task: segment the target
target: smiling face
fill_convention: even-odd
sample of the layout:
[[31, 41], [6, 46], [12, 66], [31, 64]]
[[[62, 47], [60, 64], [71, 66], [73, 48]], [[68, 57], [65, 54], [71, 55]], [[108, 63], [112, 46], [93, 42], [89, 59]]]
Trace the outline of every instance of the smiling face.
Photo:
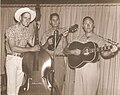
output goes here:
[[94, 27], [94, 23], [93, 19], [92, 19], [88, 17], [84, 19], [83, 22], [83, 28], [86, 33], [94, 32], [93, 31]]
[[31, 21], [31, 14], [26, 12], [27, 13], [23, 13], [20, 17], [20, 21], [22, 25], [26, 27], [29, 26], [29, 25]]

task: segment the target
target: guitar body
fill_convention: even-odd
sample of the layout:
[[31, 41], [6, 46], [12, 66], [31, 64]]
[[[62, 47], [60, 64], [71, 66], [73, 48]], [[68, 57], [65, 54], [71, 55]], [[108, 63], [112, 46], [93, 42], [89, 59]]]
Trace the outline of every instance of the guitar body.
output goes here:
[[98, 58], [99, 54], [97, 52], [89, 53], [89, 50], [95, 48], [95, 50], [98, 46], [96, 43], [90, 42], [84, 44], [79, 42], [78, 42], [74, 41], [76, 42], [71, 43], [69, 47], [70, 50], [74, 50], [77, 49], [81, 50], [81, 54], [79, 55], [75, 55], [71, 54], [73, 55], [68, 55], [69, 67], [73, 69], [75, 68], [79, 68], [83, 67], [86, 63], [91, 62], [95, 62]]

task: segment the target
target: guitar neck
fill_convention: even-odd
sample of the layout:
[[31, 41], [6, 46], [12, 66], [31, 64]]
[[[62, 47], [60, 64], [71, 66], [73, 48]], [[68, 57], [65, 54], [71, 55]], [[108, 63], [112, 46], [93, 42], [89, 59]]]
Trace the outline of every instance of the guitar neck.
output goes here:
[[111, 44], [110, 46], [106, 46], [97, 48], [97, 52], [106, 51], [112, 49], [112, 48]]
[[[100, 47], [96, 49], [96, 52], [99, 52], [108, 50], [112, 49], [113, 46], [111, 45], [108, 46]], [[120, 44], [118, 44], [117, 46], [119, 51], [120, 47], [119, 45], [120, 45]]]
[[100, 52], [105, 51], [112, 49], [112, 45], [108, 46], [101, 47], [90, 49], [90, 53], [96, 52]]

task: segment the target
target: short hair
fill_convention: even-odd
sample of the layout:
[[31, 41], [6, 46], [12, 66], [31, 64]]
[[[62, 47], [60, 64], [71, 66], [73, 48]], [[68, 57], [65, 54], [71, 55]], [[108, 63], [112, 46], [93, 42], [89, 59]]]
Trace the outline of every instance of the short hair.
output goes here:
[[25, 12], [20, 15], [21, 17], [26, 13], [27, 13], [31, 15], [29, 12]]
[[59, 16], [58, 13], [52, 13], [50, 16], [50, 20], [51, 20], [53, 16], [57, 16], [59, 20]]
[[86, 19], [90, 19], [93, 23], [94, 25], [94, 21], [93, 18], [89, 17], [91, 16], [86, 16], [83, 20], [83, 24]]

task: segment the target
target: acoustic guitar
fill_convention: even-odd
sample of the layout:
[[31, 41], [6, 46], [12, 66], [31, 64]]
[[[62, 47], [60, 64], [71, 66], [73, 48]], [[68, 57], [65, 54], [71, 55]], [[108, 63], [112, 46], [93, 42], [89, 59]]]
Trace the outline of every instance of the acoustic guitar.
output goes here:
[[68, 63], [69, 67], [73, 69], [78, 68], [79, 68], [83, 67], [86, 63], [90, 62], [94, 62], [93, 63], [97, 61], [99, 56], [99, 54], [100, 52], [112, 49], [112, 45], [102, 47], [98, 47], [97, 43], [91, 42], [84, 43], [84, 44], [76, 41], [74, 42], [72, 42], [69, 47], [70, 50], [74, 50], [77, 49], [81, 50], [81, 53], [78, 55], [72, 55], [74, 54], [68, 55], [68, 60], [69, 62]]

